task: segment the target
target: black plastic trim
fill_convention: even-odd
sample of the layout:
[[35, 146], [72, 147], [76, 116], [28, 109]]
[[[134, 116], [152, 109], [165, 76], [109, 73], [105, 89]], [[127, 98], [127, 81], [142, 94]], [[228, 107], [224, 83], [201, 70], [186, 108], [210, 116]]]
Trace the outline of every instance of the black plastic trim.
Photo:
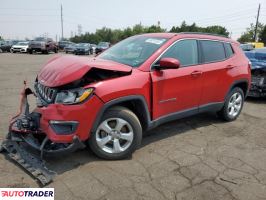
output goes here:
[[58, 135], [70, 135], [72, 134], [76, 131], [79, 124], [77, 121], [59, 121], [53, 120], [55, 121], [50, 121], [49, 123], [54, 132]]
[[143, 113], [145, 117], [145, 123], [147, 123], [147, 130], [149, 130], [158, 126], [164, 123], [175, 120], [191, 116], [199, 113], [206, 112], [213, 112], [221, 110], [224, 104], [224, 102], [216, 102], [185, 110], [180, 111], [164, 116], [152, 121], [148, 107], [144, 97], [140, 95], [132, 95], [130, 96], [123, 97], [121, 98], [115, 99], [106, 103], [99, 112], [97, 116], [93, 126], [91, 130], [93, 132], [95, 132], [100, 121], [105, 111], [109, 108], [120, 103], [121, 103], [132, 100], [140, 100], [144, 106]]
[[[247, 97], [250, 89], [249, 87], [249, 83], [248, 79], [239, 79], [241, 80], [237, 80], [232, 83], [231, 86], [227, 92], [226, 95], [238, 84], [240, 83], [244, 83], [247, 84], [247, 90], [245, 94], [245, 99]], [[226, 96], [225, 97], [226, 99]]]
[[91, 130], [93, 132], [95, 132], [100, 121], [105, 111], [109, 108], [117, 104], [133, 100], [140, 100], [144, 107], [144, 114], [146, 122], [148, 122], [148, 125], [151, 120], [150, 114], [146, 101], [144, 97], [140, 95], [129, 95], [131, 96], [127, 96], [115, 99], [108, 102], [104, 104], [104, 105], [99, 112], [94, 122], [94, 124]]

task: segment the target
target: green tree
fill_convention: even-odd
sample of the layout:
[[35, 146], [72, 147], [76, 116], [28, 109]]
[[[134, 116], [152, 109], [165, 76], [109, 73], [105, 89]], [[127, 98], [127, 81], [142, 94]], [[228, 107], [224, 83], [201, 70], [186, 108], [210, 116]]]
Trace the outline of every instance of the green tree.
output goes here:
[[265, 45], [266, 43], [266, 25], [264, 25], [264, 27], [261, 31], [259, 35], [259, 41], [264, 43]]
[[[255, 26], [252, 22], [250, 25], [250, 28], [249, 26], [243, 34], [242, 32], [242, 34], [238, 40], [241, 43], [250, 42], [254, 42]], [[262, 32], [263, 27], [264, 27], [262, 23], [258, 23], [258, 27], [257, 32], [259, 36], [260, 34], [261, 30]]]
[[106, 27], [100, 28], [102, 29], [97, 29], [95, 33], [86, 33], [79, 36], [75, 36], [69, 39], [71, 40], [71, 41], [76, 43], [85, 42], [92, 43], [96, 43], [96, 44], [101, 41], [107, 41], [113, 43], [113, 44], [118, 42], [123, 39], [124, 39], [133, 35], [145, 33], [161, 32], [165, 32], [166, 30], [157, 25], [148, 26], [146, 27], [140, 24], [137, 24], [131, 28], [129, 27], [125, 29], [111, 29]]
[[189, 25], [185, 23], [187, 22], [183, 21], [180, 26], [173, 26], [170, 30], [170, 32], [177, 32], [175, 33], [182, 32], [197, 32], [212, 33], [227, 36], [229, 36], [229, 33], [226, 28], [218, 25], [205, 27], [200, 27], [198, 26], [194, 23], [190, 25]]

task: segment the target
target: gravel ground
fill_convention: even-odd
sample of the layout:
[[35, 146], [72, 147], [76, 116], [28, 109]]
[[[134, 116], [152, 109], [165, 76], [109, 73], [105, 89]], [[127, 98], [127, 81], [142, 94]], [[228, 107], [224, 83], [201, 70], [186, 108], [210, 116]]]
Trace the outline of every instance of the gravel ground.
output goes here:
[[[88, 150], [78, 151], [66, 157], [48, 161], [48, 166], [59, 174], [48, 187], [55, 187], [56, 199], [64, 200], [73, 199], [154, 199], [196, 199], [203, 200], [228, 199], [255, 200], [266, 199], [266, 99], [247, 99], [242, 113], [237, 121], [229, 123], [224, 123], [211, 114], [206, 114], [176, 121], [163, 125], [149, 132], [148, 136], [143, 139], [142, 145], [128, 160], [114, 161], [105, 161], [97, 158]], [[51, 55], [28, 55], [1, 53], [0, 58], [0, 137], [6, 135], [9, 119], [18, 110], [19, 95], [24, 78], [32, 85], [38, 71], [42, 65]], [[37, 183], [21, 169], [8, 160], [1, 153], [0, 158], [0, 187], [38, 187]]]

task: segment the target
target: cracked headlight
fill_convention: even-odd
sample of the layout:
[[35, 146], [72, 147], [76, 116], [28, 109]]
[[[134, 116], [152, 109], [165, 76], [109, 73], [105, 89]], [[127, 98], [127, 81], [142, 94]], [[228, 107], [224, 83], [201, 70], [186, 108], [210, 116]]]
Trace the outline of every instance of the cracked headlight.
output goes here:
[[74, 89], [59, 91], [61, 92], [57, 93], [55, 100], [55, 103], [64, 104], [76, 104], [84, 102], [84, 101], [90, 97], [94, 90], [93, 88], [86, 88], [88, 89], [81, 88], [77, 88], [79, 89]]

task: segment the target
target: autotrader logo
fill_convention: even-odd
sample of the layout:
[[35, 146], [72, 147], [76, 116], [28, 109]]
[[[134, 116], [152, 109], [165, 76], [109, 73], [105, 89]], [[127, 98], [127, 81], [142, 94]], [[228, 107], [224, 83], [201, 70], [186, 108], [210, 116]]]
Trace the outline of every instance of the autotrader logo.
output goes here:
[[0, 188], [0, 200], [41, 200], [54, 200], [54, 188]]

